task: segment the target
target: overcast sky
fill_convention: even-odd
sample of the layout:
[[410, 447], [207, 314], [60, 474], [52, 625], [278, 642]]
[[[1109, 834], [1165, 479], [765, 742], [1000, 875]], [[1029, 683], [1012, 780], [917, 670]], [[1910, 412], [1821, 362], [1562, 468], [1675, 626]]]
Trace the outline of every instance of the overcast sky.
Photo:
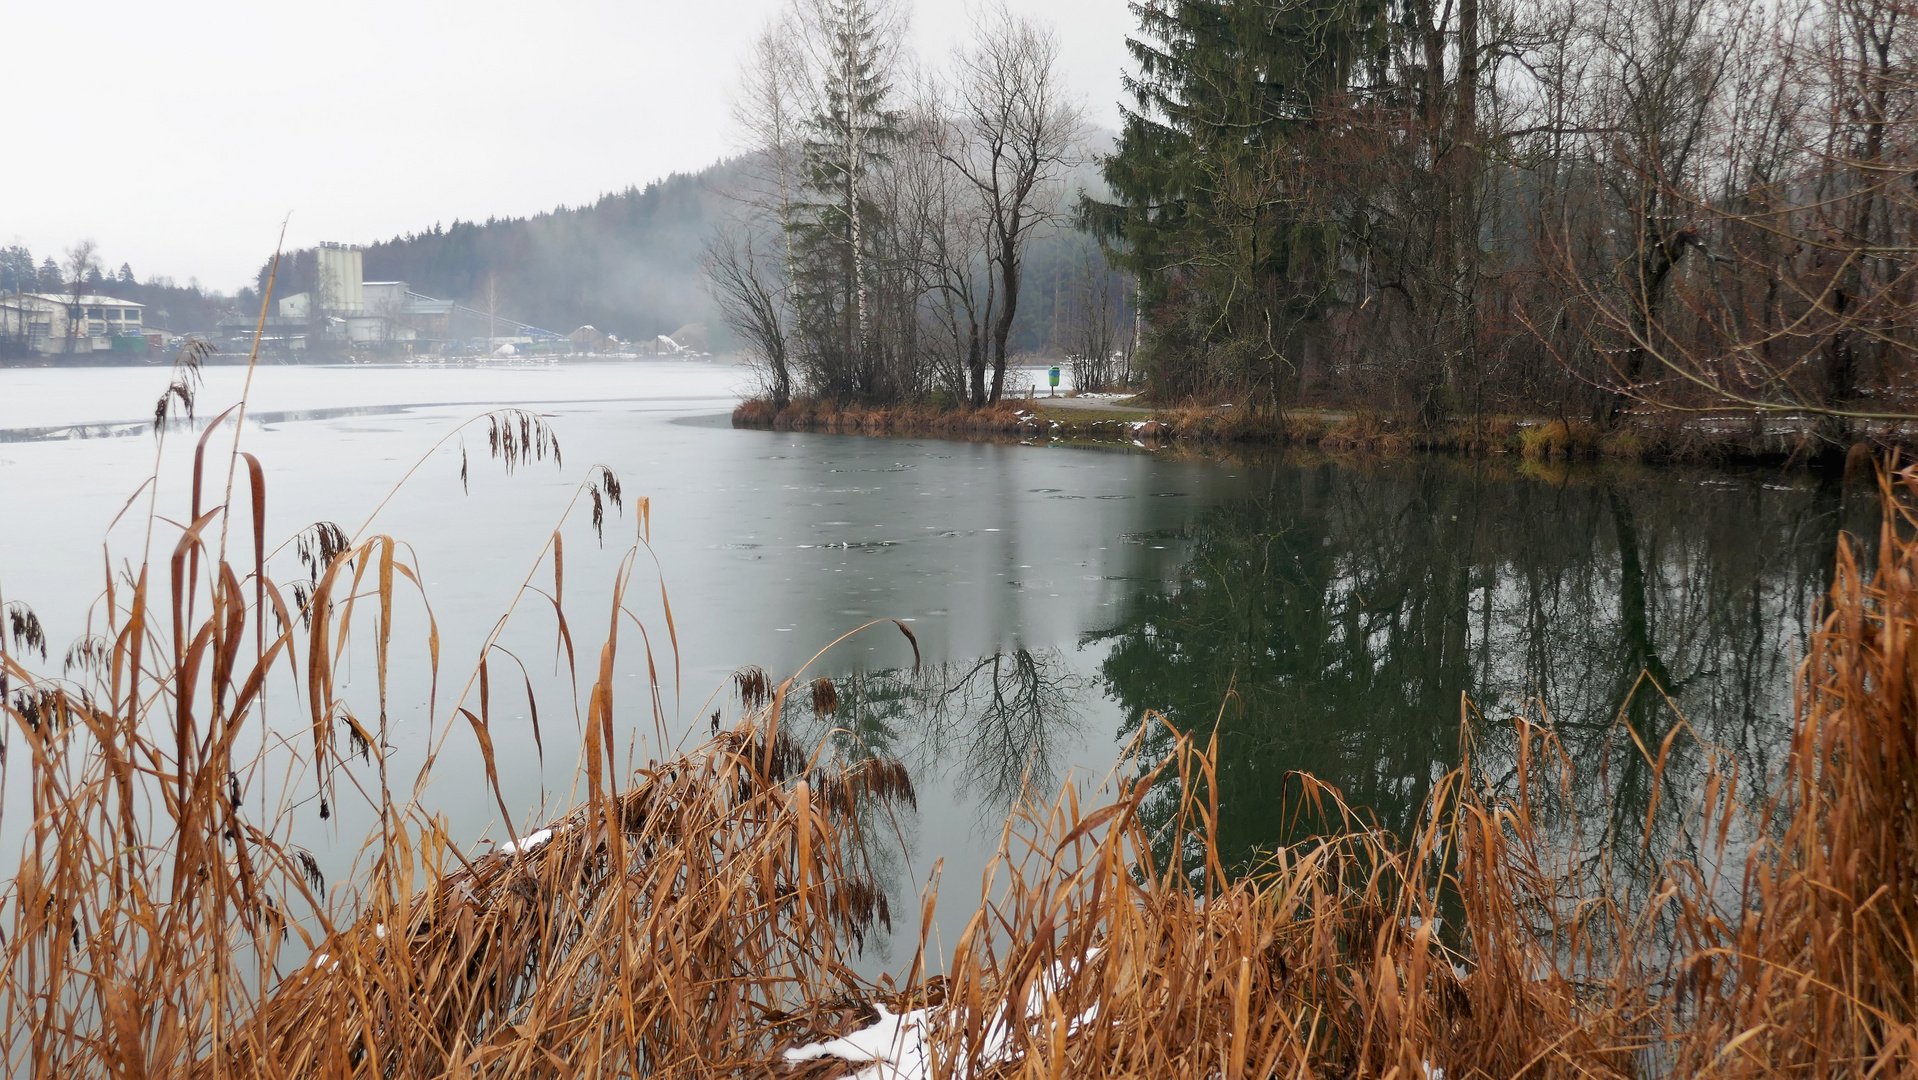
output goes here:
[[[733, 150], [727, 103], [746, 45], [784, 0], [335, 0], [313, 4], [261, 3], [257, 0], [91, 0], [6, 6], [7, 153], [0, 167], [0, 243], [25, 243], [39, 260], [86, 236], [96, 239], [110, 271], [127, 261], [141, 278], [162, 274], [229, 290], [244, 284], [272, 249], [281, 219], [290, 211], [289, 247], [325, 240], [368, 242], [454, 220], [530, 214], [704, 166]], [[1051, 21], [1060, 33], [1065, 65], [1095, 124], [1114, 128], [1125, 35], [1133, 28], [1125, 0], [1007, 0], [1013, 9]], [[942, 62], [970, 25], [966, 0], [920, 0], [914, 7], [912, 41], [922, 61]]]

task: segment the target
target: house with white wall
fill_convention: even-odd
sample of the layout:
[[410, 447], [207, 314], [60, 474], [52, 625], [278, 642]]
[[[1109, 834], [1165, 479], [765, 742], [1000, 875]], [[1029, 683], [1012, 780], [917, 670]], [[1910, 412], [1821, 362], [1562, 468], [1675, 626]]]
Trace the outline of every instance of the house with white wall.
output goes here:
[[88, 353], [115, 350], [115, 338], [139, 339], [144, 350], [144, 305], [101, 295], [74, 296], [44, 293], [22, 293], [0, 296], [0, 334], [22, 341], [43, 354]]

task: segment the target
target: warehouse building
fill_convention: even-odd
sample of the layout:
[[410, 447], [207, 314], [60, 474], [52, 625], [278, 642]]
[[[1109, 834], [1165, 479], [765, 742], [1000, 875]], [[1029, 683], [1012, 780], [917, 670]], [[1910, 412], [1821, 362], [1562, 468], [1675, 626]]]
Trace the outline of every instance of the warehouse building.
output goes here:
[[44, 354], [89, 353], [117, 351], [143, 352], [146, 348], [143, 304], [100, 295], [73, 296], [43, 293], [23, 293], [0, 296], [0, 333]]

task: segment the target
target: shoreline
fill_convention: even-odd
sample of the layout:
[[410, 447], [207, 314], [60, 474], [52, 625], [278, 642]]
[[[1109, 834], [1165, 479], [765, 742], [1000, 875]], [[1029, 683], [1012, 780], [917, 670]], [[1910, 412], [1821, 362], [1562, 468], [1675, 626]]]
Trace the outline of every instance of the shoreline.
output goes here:
[[1179, 443], [1193, 447], [1255, 446], [1394, 456], [1418, 452], [1474, 457], [1504, 454], [1535, 462], [1607, 462], [1654, 465], [1759, 465], [1789, 468], [1845, 468], [1855, 456], [1911, 449], [1909, 434], [1889, 425], [1859, 430], [1847, 448], [1825, 441], [1813, 432], [1813, 418], [1793, 417], [1756, 422], [1749, 416], [1707, 416], [1686, 422], [1664, 417], [1633, 417], [1608, 431], [1585, 421], [1507, 415], [1457, 419], [1424, 429], [1389, 413], [1301, 407], [1276, 418], [1229, 406], [1065, 408], [1041, 398], [1007, 400], [979, 408], [920, 405], [871, 405], [799, 400], [776, 412], [764, 398], [742, 400], [732, 411], [733, 428], [893, 437], [932, 437], [952, 440], [1031, 444], [1095, 444], [1160, 449]]

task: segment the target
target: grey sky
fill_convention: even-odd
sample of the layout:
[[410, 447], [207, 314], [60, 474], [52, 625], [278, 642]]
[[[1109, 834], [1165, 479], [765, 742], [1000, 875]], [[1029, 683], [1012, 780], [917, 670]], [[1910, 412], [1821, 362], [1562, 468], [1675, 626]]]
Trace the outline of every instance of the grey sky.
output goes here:
[[[234, 0], [92, 0], [87, 3], [8, 4], [7, 16], [7, 165], [0, 169], [0, 243], [27, 243], [41, 259], [84, 237], [96, 238], [110, 270], [127, 261], [142, 278], [160, 273], [229, 290], [245, 282], [272, 249], [280, 221], [290, 209], [289, 247], [327, 240], [366, 242], [448, 221], [534, 213], [709, 163], [731, 150], [727, 100], [746, 44], [781, 0], [545, 0], [342, 0], [300, 5]], [[1068, 72], [1097, 124], [1114, 127], [1124, 38], [1133, 25], [1125, 0], [1008, 0], [1015, 10], [1043, 17], [1058, 27]], [[966, 32], [970, 16], [963, 0], [922, 0], [914, 6], [912, 42], [923, 61], [941, 63]]]

